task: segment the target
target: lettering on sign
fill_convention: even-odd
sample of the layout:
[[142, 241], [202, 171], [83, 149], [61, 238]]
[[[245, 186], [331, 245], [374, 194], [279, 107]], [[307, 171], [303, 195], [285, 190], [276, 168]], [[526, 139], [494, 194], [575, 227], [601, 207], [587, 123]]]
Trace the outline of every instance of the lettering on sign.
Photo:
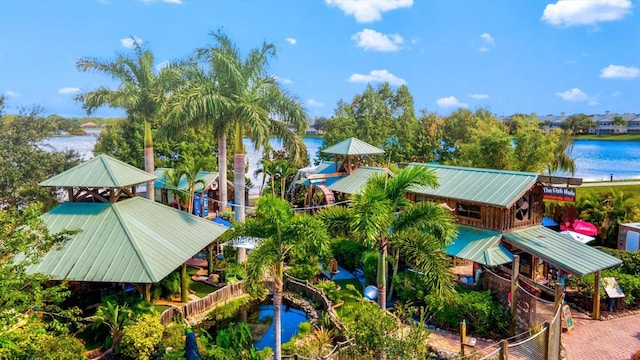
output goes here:
[[574, 324], [572, 318], [571, 311], [569, 305], [564, 304], [562, 309], [563, 311], [563, 316], [565, 320], [566, 325], [568, 330], [572, 330], [574, 328]]
[[543, 197], [544, 199], [564, 201], [575, 201], [576, 197], [576, 193], [574, 188], [545, 186], [543, 189]]

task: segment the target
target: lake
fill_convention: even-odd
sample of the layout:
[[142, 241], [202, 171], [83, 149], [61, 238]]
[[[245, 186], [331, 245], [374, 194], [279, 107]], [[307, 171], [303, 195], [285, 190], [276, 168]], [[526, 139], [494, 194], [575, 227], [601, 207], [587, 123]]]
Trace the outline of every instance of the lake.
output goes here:
[[[572, 155], [576, 163], [576, 172], [574, 176], [582, 178], [586, 181], [608, 181], [613, 174], [614, 180], [629, 179], [640, 179], [640, 141], [635, 141], [574, 140]], [[99, 130], [89, 130], [90, 136], [74, 136], [52, 137], [45, 139], [56, 150], [73, 149], [80, 153], [85, 160], [91, 158], [94, 144]], [[254, 176], [254, 172], [258, 167], [258, 163], [262, 156], [262, 151], [255, 151], [249, 139], [245, 139], [244, 144], [247, 151], [247, 159], [249, 166], [247, 173], [255, 186], [249, 191], [253, 194], [257, 194], [261, 179]], [[304, 142], [307, 148], [310, 162], [314, 164], [318, 150], [324, 140], [316, 138], [305, 138]], [[282, 149], [282, 143], [277, 139], [271, 139], [271, 146], [275, 149]]]

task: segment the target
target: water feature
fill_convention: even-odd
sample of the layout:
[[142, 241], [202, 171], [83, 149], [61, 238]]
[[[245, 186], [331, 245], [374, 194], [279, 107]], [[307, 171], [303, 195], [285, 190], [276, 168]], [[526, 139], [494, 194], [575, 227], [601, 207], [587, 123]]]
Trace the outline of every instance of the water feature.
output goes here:
[[[586, 181], [596, 181], [609, 180], [613, 173], [614, 180], [629, 179], [640, 179], [640, 141], [615, 141], [593, 140], [574, 140], [572, 155], [576, 163], [576, 177], [582, 178]], [[89, 130], [91, 136], [75, 136], [53, 137], [47, 138], [46, 142], [58, 150], [73, 149], [77, 151], [86, 159], [91, 158], [96, 137], [91, 135], [97, 134], [100, 130]], [[258, 163], [262, 156], [262, 151], [255, 151], [249, 139], [245, 139], [244, 144], [247, 150], [247, 157], [248, 167], [247, 176], [252, 180], [254, 187], [249, 191], [254, 194], [258, 193], [258, 189], [261, 179], [254, 176], [255, 170], [259, 167]], [[309, 159], [312, 164], [316, 161], [318, 150], [324, 140], [316, 138], [305, 138], [304, 142], [307, 147]], [[282, 143], [277, 139], [271, 139], [271, 146], [277, 150], [282, 149]]]
[[[273, 321], [274, 312], [272, 303], [262, 303], [254, 302], [243, 306], [239, 309], [234, 317], [211, 324], [202, 324], [214, 339], [217, 331], [223, 329], [227, 328], [229, 323], [236, 323], [243, 322], [248, 324], [251, 329], [254, 340], [254, 346], [257, 350], [261, 350], [267, 347], [275, 348], [275, 324]], [[288, 342], [291, 338], [297, 334], [300, 323], [308, 321], [308, 316], [304, 311], [291, 307], [283, 305], [281, 308], [281, 339], [282, 343]]]

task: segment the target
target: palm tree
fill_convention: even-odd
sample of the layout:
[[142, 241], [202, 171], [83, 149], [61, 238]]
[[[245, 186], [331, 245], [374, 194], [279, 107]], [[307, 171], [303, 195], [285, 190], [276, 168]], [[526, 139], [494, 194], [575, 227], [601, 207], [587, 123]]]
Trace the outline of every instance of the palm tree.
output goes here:
[[[285, 149], [299, 161], [305, 145], [300, 137], [307, 124], [307, 116], [300, 102], [281, 88], [274, 77], [266, 73], [269, 60], [276, 54], [274, 44], [264, 43], [261, 48], [252, 49], [245, 59], [226, 34], [219, 31], [211, 34], [216, 44], [211, 47], [196, 50], [196, 58], [207, 60], [216, 75], [216, 88], [225, 100], [219, 114], [222, 128], [233, 132], [234, 152], [234, 179], [236, 210], [235, 221], [245, 220], [245, 149], [243, 143], [244, 136], [248, 135], [257, 150], [261, 148], [269, 148], [270, 137], [279, 137], [282, 141]], [[296, 129], [291, 131], [290, 126]]]
[[263, 280], [267, 274], [273, 278], [275, 285], [275, 292], [273, 297], [275, 332], [275, 359], [281, 359], [281, 323], [280, 310], [282, 302], [283, 284], [283, 272], [284, 264], [289, 255], [306, 252], [318, 255], [325, 260], [329, 257], [329, 239], [322, 221], [307, 214], [295, 214], [287, 202], [273, 195], [263, 195], [257, 202], [256, 217], [234, 224], [234, 229], [230, 236], [249, 236], [263, 238], [259, 244], [250, 254], [247, 261], [247, 289], [255, 296], [266, 296]]
[[167, 169], [163, 174], [165, 181], [166, 185], [168, 185], [169, 189], [173, 195], [174, 200], [178, 209], [182, 211], [182, 207], [183, 195], [181, 191], [180, 193], [179, 187], [182, 174], [178, 171], [174, 169]]
[[568, 172], [573, 176], [576, 170], [575, 162], [571, 155], [573, 149], [572, 138], [569, 132], [559, 132], [558, 139], [553, 152], [553, 157], [551, 161], [547, 166], [547, 174], [550, 176], [559, 171]]
[[431, 291], [444, 298], [453, 293], [453, 278], [448, 265], [448, 260], [443, 250], [458, 233], [453, 217], [446, 209], [432, 202], [411, 203], [405, 195], [415, 186], [425, 186], [438, 187], [436, 175], [426, 167], [412, 166], [402, 169], [390, 178], [384, 173], [370, 179], [361, 193], [353, 196], [348, 208], [332, 208], [323, 210], [317, 214], [332, 231], [345, 234], [345, 232], [362, 241], [370, 247], [375, 247], [379, 250], [377, 280], [379, 307], [386, 309], [386, 297], [387, 253], [390, 242], [397, 247], [402, 257], [412, 264], [416, 270], [424, 276], [430, 287], [427, 291]]
[[188, 186], [189, 191], [187, 203], [187, 207], [189, 214], [193, 214], [193, 208], [195, 189], [196, 184], [206, 185], [202, 179], [197, 179], [198, 173], [203, 170], [206, 163], [204, 160], [196, 158], [192, 156], [188, 156], [184, 155], [182, 162], [178, 166], [178, 172], [181, 176], [185, 176]]
[[102, 325], [109, 327], [109, 335], [105, 343], [106, 344], [110, 343], [109, 352], [115, 348], [119, 342], [122, 336], [122, 331], [125, 326], [132, 323], [134, 315], [132, 310], [126, 305], [121, 305], [111, 301], [107, 301], [105, 304], [100, 305], [96, 311], [95, 315], [88, 317], [87, 320], [93, 322], [93, 327], [96, 328]]
[[264, 188], [268, 177], [271, 179], [271, 191], [272, 195], [275, 195], [275, 189], [273, 183], [274, 176], [277, 170], [276, 167], [276, 162], [273, 161], [266, 157], [265, 157], [259, 161], [262, 166], [254, 171], [254, 176], [258, 177], [258, 175], [262, 174], [262, 181], [260, 189], [260, 194], [262, 194]]
[[[277, 169], [277, 177], [279, 177], [280, 183], [280, 195], [283, 200], [285, 197], [287, 179], [298, 172], [298, 167], [286, 159], [280, 159], [275, 162]], [[272, 178], [272, 182], [276, 179]], [[274, 185], [272, 183], [272, 188]]]
[[[170, 68], [165, 67], [159, 71], [154, 71], [154, 56], [151, 51], [145, 48], [133, 38], [135, 57], [120, 55], [114, 60], [105, 62], [95, 58], [82, 58], [76, 62], [76, 66], [80, 71], [85, 72], [92, 70], [120, 82], [117, 89], [113, 90], [103, 86], [95, 90], [75, 96], [76, 101], [82, 102], [84, 110], [89, 114], [101, 106], [106, 105], [115, 108], [121, 108], [125, 109], [130, 118], [144, 122], [144, 167], [147, 172], [154, 173], [154, 153], [153, 148], [152, 125], [157, 119], [162, 104], [165, 100], [172, 86], [178, 79], [175, 72]], [[150, 179], [147, 183], [147, 198], [154, 200], [154, 181]]]

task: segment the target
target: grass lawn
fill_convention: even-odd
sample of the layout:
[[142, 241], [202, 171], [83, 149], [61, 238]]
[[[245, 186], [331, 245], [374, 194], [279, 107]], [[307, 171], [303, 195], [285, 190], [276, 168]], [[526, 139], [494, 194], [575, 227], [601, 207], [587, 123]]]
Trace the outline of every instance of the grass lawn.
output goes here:
[[156, 310], [157, 314], [162, 314], [165, 310], [169, 308], [171, 306], [165, 305], [157, 305], [155, 304], [153, 305], [155, 312]]
[[621, 185], [617, 186], [613, 185], [611, 186], [592, 186], [584, 185], [579, 187], [575, 187], [576, 193], [576, 197], [579, 198], [590, 192], [594, 192], [598, 193], [612, 188], [618, 191], [622, 191], [625, 195], [629, 195], [639, 201], [640, 201], [640, 185]]
[[611, 134], [604, 134], [602, 135], [580, 135], [576, 136], [577, 141], [578, 140], [610, 140], [614, 141], [618, 140], [623, 141], [623, 140], [632, 141], [640, 141], [640, 134], [619, 134], [615, 135]]
[[[342, 311], [349, 307], [359, 306], [358, 299], [363, 298], [363, 289], [361, 283], [357, 279], [353, 278], [354, 279], [334, 280], [334, 282], [342, 288], [339, 293], [344, 302], [342, 306], [335, 308], [339, 316], [342, 316]], [[347, 289], [347, 284], [353, 284], [357, 291], [354, 291]]]
[[194, 291], [196, 296], [202, 298], [213, 292], [219, 289], [213, 286], [202, 282], [192, 281], [189, 279], [190, 283], [189, 288]]

